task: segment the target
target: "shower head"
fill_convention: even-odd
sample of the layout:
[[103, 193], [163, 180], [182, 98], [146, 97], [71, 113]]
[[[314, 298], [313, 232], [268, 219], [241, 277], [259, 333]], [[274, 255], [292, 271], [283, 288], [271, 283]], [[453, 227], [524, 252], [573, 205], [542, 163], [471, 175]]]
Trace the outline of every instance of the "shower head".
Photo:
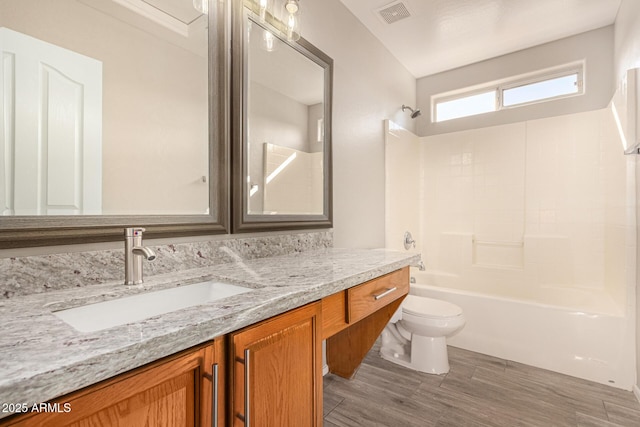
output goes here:
[[421, 115], [421, 110], [418, 108], [414, 109], [408, 106], [402, 105], [402, 109], [403, 113], [407, 108], [410, 112], [411, 110], [411, 118], [414, 119], [419, 116]]

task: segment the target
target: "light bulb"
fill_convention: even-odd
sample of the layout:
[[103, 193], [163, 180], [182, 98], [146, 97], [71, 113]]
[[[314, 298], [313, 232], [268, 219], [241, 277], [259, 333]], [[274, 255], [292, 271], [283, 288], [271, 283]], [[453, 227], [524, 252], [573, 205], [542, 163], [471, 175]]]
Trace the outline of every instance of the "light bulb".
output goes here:
[[203, 14], [208, 14], [208, 0], [193, 0], [193, 5], [196, 10]]
[[265, 50], [269, 52], [275, 51], [276, 47], [276, 40], [272, 33], [266, 30], [265, 30], [263, 34], [263, 45]]
[[287, 0], [285, 4], [285, 7], [288, 13], [292, 14], [296, 14], [298, 12], [299, 8], [298, 0]]
[[272, 0], [258, 0], [259, 4], [259, 14], [260, 20], [261, 22], [265, 22], [267, 14], [268, 13], [272, 15]]
[[288, 41], [296, 41], [300, 39], [300, 25], [299, 14], [289, 14], [287, 18], [286, 25], [286, 33]]
[[299, 0], [284, 0], [281, 5], [280, 14], [280, 21], [282, 25], [282, 31], [287, 38], [288, 41], [296, 41], [300, 39], [301, 35], [300, 27], [301, 28], [300, 20], [301, 12], [299, 5]]

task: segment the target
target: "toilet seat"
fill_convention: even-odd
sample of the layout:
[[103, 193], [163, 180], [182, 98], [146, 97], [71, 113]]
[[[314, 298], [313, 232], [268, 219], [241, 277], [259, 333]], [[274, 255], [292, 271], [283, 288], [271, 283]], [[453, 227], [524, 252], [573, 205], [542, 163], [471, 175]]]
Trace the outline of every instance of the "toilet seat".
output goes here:
[[448, 302], [425, 297], [421, 297], [413, 295], [407, 295], [402, 304], [402, 311], [413, 316], [423, 318], [438, 319], [452, 317], [456, 317], [462, 315], [462, 309], [456, 305]]

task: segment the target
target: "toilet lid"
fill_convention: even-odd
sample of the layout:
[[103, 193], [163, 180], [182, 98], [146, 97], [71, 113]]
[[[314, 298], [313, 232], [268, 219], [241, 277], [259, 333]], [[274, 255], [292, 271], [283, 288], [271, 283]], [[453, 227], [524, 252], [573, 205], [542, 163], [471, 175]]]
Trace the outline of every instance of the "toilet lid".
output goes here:
[[455, 317], [462, 314], [462, 309], [456, 305], [448, 302], [425, 297], [421, 297], [413, 295], [408, 295], [402, 303], [402, 311], [415, 316], [429, 318]]

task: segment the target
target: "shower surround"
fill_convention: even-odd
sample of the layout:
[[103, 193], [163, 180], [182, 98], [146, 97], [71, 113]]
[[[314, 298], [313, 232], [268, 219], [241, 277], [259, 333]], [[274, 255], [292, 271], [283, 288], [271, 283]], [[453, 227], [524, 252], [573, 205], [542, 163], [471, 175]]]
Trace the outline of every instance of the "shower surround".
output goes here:
[[[388, 248], [401, 249], [402, 232], [406, 229], [414, 234], [429, 276], [441, 278], [425, 284], [439, 286], [438, 298], [447, 299], [447, 289], [451, 290], [451, 299], [463, 307], [469, 326], [449, 342], [454, 345], [630, 389], [635, 377], [633, 341], [635, 309], [635, 159], [625, 156], [609, 108], [594, 111], [419, 138], [387, 121], [386, 126], [387, 223], [386, 238]], [[521, 316], [524, 310], [478, 310], [471, 298], [462, 303], [452, 296], [459, 290], [493, 298], [498, 302], [517, 301], [551, 309], [562, 308], [570, 313], [556, 329], [562, 337], [538, 333], [530, 317]], [[582, 316], [603, 317], [602, 326], [614, 325], [610, 335], [623, 338], [608, 342], [599, 342], [572, 320]], [[607, 361], [584, 349], [613, 345], [615, 358]], [[506, 325], [521, 330], [526, 337], [518, 342], [503, 338], [501, 330]], [[563, 354], [554, 354], [558, 340], [570, 343], [574, 340], [592, 341], [563, 346]], [[398, 184], [408, 191], [398, 191]], [[599, 336], [609, 336], [605, 330]]]

